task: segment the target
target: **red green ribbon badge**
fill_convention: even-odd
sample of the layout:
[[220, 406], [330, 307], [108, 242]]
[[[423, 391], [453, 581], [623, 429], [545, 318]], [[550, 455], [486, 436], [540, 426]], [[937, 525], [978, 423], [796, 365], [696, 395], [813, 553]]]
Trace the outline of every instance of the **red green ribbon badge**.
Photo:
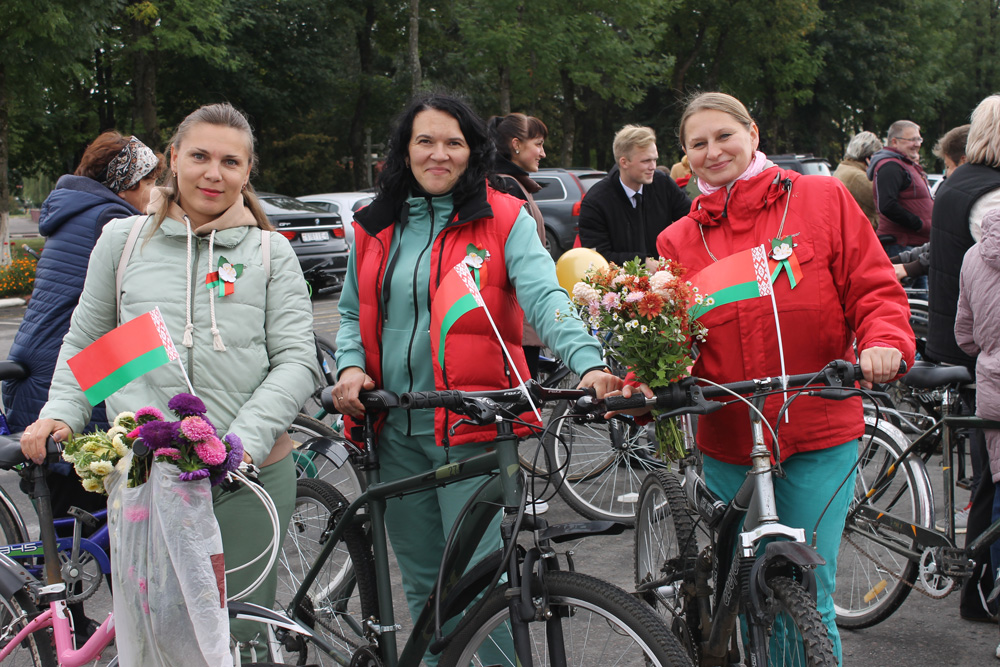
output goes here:
[[463, 259], [474, 279], [478, 288], [481, 288], [486, 276], [486, 267], [485, 262], [490, 260], [490, 254], [488, 249], [483, 248], [481, 249], [470, 243], [467, 247], [467, 256]]
[[780, 239], [776, 238], [771, 240], [772, 248], [768, 262], [772, 284], [776, 282], [783, 267], [788, 275], [790, 287], [794, 289], [803, 278], [801, 267], [794, 253], [794, 235], [790, 235]]
[[230, 295], [234, 293], [234, 284], [236, 279], [242, 275], [244, 265], [240, 264], [233, 264], [224, 257], [220, 255], [218, 263], [218, 270], [207, 274], [206, 279], [206, 288], [211, 290], [217, 287], [219, 297]]

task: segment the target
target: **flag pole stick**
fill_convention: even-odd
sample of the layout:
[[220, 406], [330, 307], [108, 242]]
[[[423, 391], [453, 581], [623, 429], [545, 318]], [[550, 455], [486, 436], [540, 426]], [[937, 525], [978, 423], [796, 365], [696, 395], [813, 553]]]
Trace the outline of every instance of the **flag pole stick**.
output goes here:
[[[783, 401], [787, 403], [787, 376], [780, 325], [773, 287], [770, 291], [770, 297], [775, 321], [777, 336], [779, 356], [782, 377]], [[787, 424], [789, 422], [789, 411], [786, 409], [784, 417]]]
[[179, 354], [178, 353], [177, 360], [178, 364], [180, 368], [182, 375], [188, 387], [190, 395], [196, 396], [195, 391], [184, 366]]

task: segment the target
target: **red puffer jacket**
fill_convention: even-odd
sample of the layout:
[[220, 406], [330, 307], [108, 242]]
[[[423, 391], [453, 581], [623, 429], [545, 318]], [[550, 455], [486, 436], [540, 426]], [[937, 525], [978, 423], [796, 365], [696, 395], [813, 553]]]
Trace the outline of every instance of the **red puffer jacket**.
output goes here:
[[[787, 214], [780, 236], [794, 235], [795, 251], [804, 276], [793, 290], [783, 270], [774, 285], [787, 374], [815, 372], [834, 359], [855, 360], [852, 344], [856, 336], [860, 349], [875, 346], [898, 348], [908, 365], [912, 365], [915, 349], [906, 297], [866, 217], [840, 181], [828, 176], [804, 176], [772, 166], [757, 176], [696, 200], [692, 213], [671, 225], [658, 237], [657, 248], [662, 256], [680, 261], [693, 274], [713, 262], [708, 250], [719, 259], [764, 243], [769, 250], [771, 239], [778, 237], [787, 203]], [[765, 296], [713, 308], [700, 319], [710, 329], [693, 373], [720, 383], [781, 375], [778, 340], [771, 300]], [[839, 445], [864, 433], [861, 399], [838, 401], [802, 396], [790, 404], [788, 424], [782, 419], [779, 432], [782, 456]], [[748, 465], [752, 440], [747, 406], [731, 405], [699, 420], [698, 443], [703, 452], [723, 462]], [[764, 413], [773, 427], [783, 399], [780, 395], [767, 398]]]

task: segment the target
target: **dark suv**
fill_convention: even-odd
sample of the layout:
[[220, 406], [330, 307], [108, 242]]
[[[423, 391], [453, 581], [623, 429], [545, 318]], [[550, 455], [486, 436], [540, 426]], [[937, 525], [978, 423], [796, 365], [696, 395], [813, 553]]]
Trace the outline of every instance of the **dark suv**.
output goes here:
[[543, 188], [532, 196], [544, 218], [546, 231], [546, 246], [555, 261], [562, 253], [572, 248], [577, 234], [580, 205], [584, 195], [595, 183], [605, 176], [605, 172], [589, 169], [571, 169], [543, 168], [530, 176]]
[[777, 165], [784, 169], [793, 170], [803, 174], [812, 175], [832, 175], [830, 165], [825, 158], [816, 157], [811, 154], [779, 154], [777, 155], [768, 155], [767, 158]]
[[345, 237], [345, 232], [340, 216], [288, 196], [266, 193], [258, 193], [264, 212], [277, 231], [290, 241], [313, 295], [326, 294], [340, 289], [346, 272], [349, 250]]

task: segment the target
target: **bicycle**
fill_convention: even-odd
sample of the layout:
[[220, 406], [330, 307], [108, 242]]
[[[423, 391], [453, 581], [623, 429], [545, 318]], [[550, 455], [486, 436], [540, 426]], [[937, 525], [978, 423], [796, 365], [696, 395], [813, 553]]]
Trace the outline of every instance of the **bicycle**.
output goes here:
[[[96, 660], [115, 638], [114, 613], [110, 613], [101, 625], [85, 643], [76, 648], [75, 630], [67, 612], [68, 588], [59, 559], [46, 559], [44, 563], [44, 580], [38, 580], [7, 555], [0, 554], [0, 662], [6, 665], [33, 665], [37, 667], [77, 667]], [[61, 447], [50, 439], [48, 444], [46, 461], [39, 466], [25, 459], [18, 439], [0, 435], [0, 469], [7, 470], [18, 468], [21, 475], [30, 483], [38, 517], [44, 553], [59, 553], [45, 470], [47, 465], [60, 460]], [[268, 629], [267, 649], [272, 656], [281, 659], [281, 645], [276, 639], [275, 628], [280, 628], [282, 636], [309, 637], [310, 631], [278, 613], [253, 604], [230, 601], [227, 606], [230, 618], [248, 619], [264, 624]], [[234, 663], [240, 665], [239, 651], [234, 649]], [[273, 559], [277, 545], [271, 545]], [[109, 665], [118, 665], [116, 656]]]
[[[773, 453], [780, 466], [772, 466], [772, 453], [764, 442], [763, 400], [788, 388], [810, 387], [810, 394], [840, 399], [862, 375], [858, 366], [838, 360], [816, 373], [702, 386], [692, 377], [657, 392], [656, 398], [606, 399], [608, 409], [623, 409], [651, 404], [665, 411], [665, 416], [707, 414], [723, 406], [722, 402], [708, 399], [734, 397], [749, 404], [753, 437], [752, 464], [742, 485], [728, 505], [712, 493], [700, 475], [697, 449], [679, 462], [679, 474], [661, 469], [648, 476], [641, 489], [635, 539], [635, 568], [636, 592], [670, 619], [672, 629], [698, 665], [732, 664], [740, 661], [739, 645], [741, 641], [747, 664], [764, 665], [784, 664], [837, 665], [833, 647], [816, 607], [815, 568], [825, 562], [807, 541], [804, 529], [780, 524], [774, 498], [773, 475], [781, 474], [779, 453]], [[736, 619], [742, 614], [746, 634], [742, 635]], [[748, 515], [756, 519], [740, 528]]]
[[[944, 598], [973, 571], [975, 552], [1000, 537], [1000, 519], [964, 548], [956, 546], [954, 525], [955, 501], [955, 435], [957, 431], [972, 428], [997, 429], [1000, 422], [953, 414], [959, 388], [972, 380], [968, 370], [961, 366], [939, 366], [919, 362], [901, 381], [916, 390], [940, 391], [939, 418], [908, 446], [897, 451], [888, 449], [871, 451], [859, 469], [854, 501], [848, 513], [840, 551], [837, 584], [834, 597], [838, 626], [860, 629], [874, 625], [889, 617], [905, 600], [918, 578], [922, 585], [921, 592], [933, 598]], [[941, 442], [944, 459], [942, 471], [945, 494], [946, 530], [938, 531], [934, 526], [934, 498], [924, 463], [935, 442]]]
[[[335, 491], [319, 502], [333, 513], [311, 546], [317, 553], [302, 551], [301, 570], [293, 573], [300, 586], [285, 606], [288, 615], [315, 632], [309, 641], [324, 664], [417, 666], [427, 649], [441, 653], [442, 666], [478, 664], [479, 649], [489, 650], [491, 638], [502, 634], [504, 656], [523, 665], [550, 664], [596, 665], [619, 659], [615, 664], [689, 665], [689, 660], [657, 615], [619, 588], [574, 570], [571, 554], [564, 554], [568, 570], [562, 570], [554, 544], [588, 535], [620, 534], [625, 526], [610, 521], [549, 526], [543, 519], [524, 513], [525, 473], [521, 470], [512, 420], [528, 409], [526, 391], [538, 405], [553, 400], [575, 400], [587, 394], [585, 390], [544, 389], [531, 380], [522, 388], [476, 392], [444, 391], [396, 395], [386, 391], [361, 392], [366, 409], [362, 468], [368, 479], [367, 489], [350, 504]], [[481, 475], [488, 478], [462, 511], [442, 559], [438, 583], [399, 653], [392, 598], [384, 517], [386, 500]], [[496, 449], [392, 482], [380, 482], [378, 450], [374, 424], [384, 410], [440, 407], [462, 414], [471, 423], [499, 425]], [[502, 507], [502, 549], [468, 569], [474, 550]], [[446, 635], [437, 632], [448, 619], [463, 615], [455, 629]], [[533, 543], [526, 547], [516, 541], [521, 531], [534, 531]], [[332, 410], [331, 396], [326, 391], [323, 404]]]

